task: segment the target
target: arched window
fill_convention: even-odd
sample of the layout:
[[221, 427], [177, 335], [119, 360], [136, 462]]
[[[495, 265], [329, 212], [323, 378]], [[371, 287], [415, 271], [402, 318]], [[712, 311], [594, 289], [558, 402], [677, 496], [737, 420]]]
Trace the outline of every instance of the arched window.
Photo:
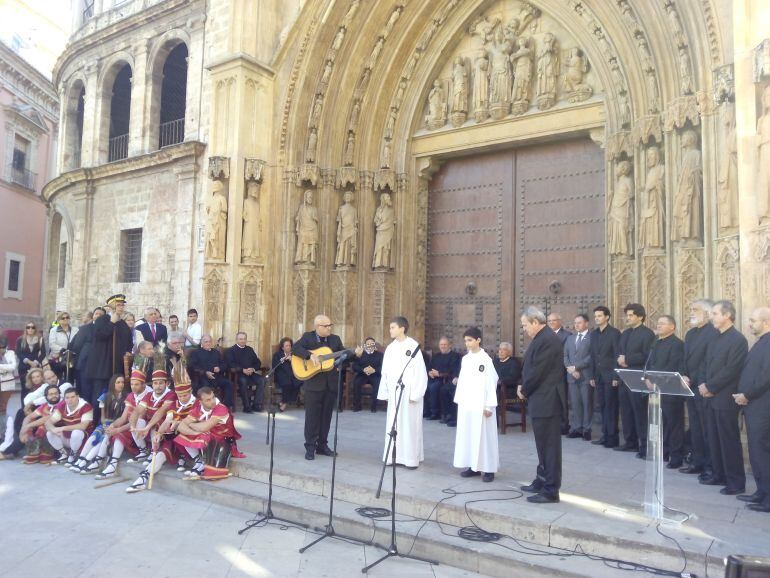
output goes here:
[[187, 46], [183, 43], [179, 43], [168, 51], [161, 51], [160, 58], [163, 52], [167, 53], [163, 66], [160, 96], [160, 107], [158, 119], [158, 148], [184, 142], [184, 132], [186, 105], [186, 96], [188, 64], [187, 65], [188, 51]]
[[131, 98], [131, 86], [132, 72], [129, 65], [125, 63], [114, 78], [110, 103], [109, 134], [108, 162], [127, 158], [128, 150]]

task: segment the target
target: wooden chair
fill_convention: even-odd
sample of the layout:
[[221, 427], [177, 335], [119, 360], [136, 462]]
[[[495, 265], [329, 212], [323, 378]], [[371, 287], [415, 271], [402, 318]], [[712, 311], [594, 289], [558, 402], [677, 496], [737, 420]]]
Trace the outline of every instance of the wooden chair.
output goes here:
[[[520, 426], [522, 432], [526, 433], [526, 424], [527, 402], [518, 398], [516, 391], [519, 383], [507, 387], [499, 385], [497, 390], [498, 402], [498, 425], [500, 433], [505, 435], [506, 431], [509, 426]], [[517, 409], [521, 417], [519, 421], [509, 422], [507, 416], [508, 412], [514, 413]]]
[[126, 352], [123, 358], [123, 363], [124, 375], [126, 380], [130, 379], [133, 360], [133, 354]]

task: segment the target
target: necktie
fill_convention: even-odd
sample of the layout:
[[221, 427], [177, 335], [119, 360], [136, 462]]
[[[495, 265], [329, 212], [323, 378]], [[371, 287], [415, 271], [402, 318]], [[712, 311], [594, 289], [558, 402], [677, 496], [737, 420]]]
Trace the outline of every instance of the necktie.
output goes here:
[[583, 334], [579, 332], [577, 342], [577, 346], [579, 347], [582, 342], [583, 338]]
[[153, 340], [155, 340], [156, 337], [155, 326], [154, 324], [151, 324], [151, 332]]

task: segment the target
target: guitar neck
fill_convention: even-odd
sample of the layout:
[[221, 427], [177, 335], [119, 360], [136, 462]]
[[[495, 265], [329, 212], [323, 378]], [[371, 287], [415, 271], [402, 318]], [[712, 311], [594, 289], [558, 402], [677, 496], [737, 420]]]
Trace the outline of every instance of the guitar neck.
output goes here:
[[329, 354], [327, 354], [319, 356], [319, 360], [324, 361], [332, 359], [335, 359], [340, 356], [352, 350], [344, 349], [343, 350]]

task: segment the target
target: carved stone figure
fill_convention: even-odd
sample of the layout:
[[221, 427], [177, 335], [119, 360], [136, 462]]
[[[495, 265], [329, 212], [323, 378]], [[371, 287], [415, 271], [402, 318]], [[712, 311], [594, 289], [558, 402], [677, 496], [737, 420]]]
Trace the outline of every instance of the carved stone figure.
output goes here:
[[762, 116], [758, 119], [757, 128], [758, 165], [759, 169], [757, 184], [757, 195], [759, 203], [759, 219], [770, 218], [770, 86], [766, 86], [762, 94]]
[[616, 170], [617, 176], [613, 192], [610, 200], [607, 221], [608, 248], [610, 255], [631, 255], [631, 248], [629, 244], [629, 234], [632, 221], [633, 193], [633, 182], [630, 176], [631, 168], [630, 162], [625, 160], [618, 163]]
[[352, 204], [353, 198], [353, 193], [349, 191], [345, 191], [343, 198], [343, 203], [339, 208], [337, 216], [337, 248], [335, 260], [336, 267], [351, 267], [356, 265], [358, 222], [356, 207]]
[[625, 127], [629, 126], [631, 122], [632, 115], [628, 95], [625, 91], [621, 91], [617, 96], [621, 125]]
[[375, 237], [373, 261], [372, 267], [375, 269], [390, 269], [393, 267], [392, 254], [392, 246], [396, 226], [395, 213], [389, 193], [383, 193], [380, 198], [380, 204], [375, 213], [374, 219], [375, 231]]
[[304, 193], [303, 202], [299, 207], [295, 217], [297, 241], [295, 260], [295, 264], [304, 264], [315, 265], [316, 261], [316, 252], [319, 239], [319, 222], [317, 209], [313, 204], [313, 191], [308, 189]]
[[687, 46], [681, 46], [679, 49], [679, 68], [681, 83], [681, 94], [692, 94], [693, 90], [692, 70], [690, 57]]
[[207, 216], [208, 229], [207, 234], [205, 254], [207, 258], [215, 260], [225, 260], [227, 232], [228, 201], [224, 193], [224, 185], [222, 181], [218, 180], [214, 180], [211, 185], [212, 189], [212, 194], [209, 198], [205, 208]]
[[433, 87], [429, 94], [428, 100], [429, 112], [425, 119], [428, 129], [436, 129], [446, 125], [446, 98], [444, 90], [441, 86], [441, 82], [437, 79], [433, 82]]
[[490, 84], [489, 91], [490, 113], [494, 119], [499, 120], [508, 114], [510, 110], [512, 76], [510, 55], [513, 45], [504, 38], [501, 28], [497, 28], [493, 40], [489, 45], [489, 52], [491, 56]]
[[315, 127], [317, 128], [319, 124], [322, 112], [324, 96], [320, 93], [316, 95], [313, 103], [309, 126], [312, 128]]
[[664, 238], [665, 240], [663, 217], [665, 209], [664, 192], [665, 186], [665, 167], [660, 161], [660, 154], [658, 146], [652, 146], [647, 149], [646, 156], [647, 169], [644, 192], [641, 202], [640, 228], [639, 235], [639, 244], [641, 248], [659, 248], [664, 247]]
[[346, 30], [344, 27], [340, 27], [332, 42], [331, 51], [336, 53], [340, 48], [345, 36]]
[[384, 46], [385, 39], [383, 37], [379, 37], [376, 42], [374, 47], [365, 65], [365, 68], [372, 70], [374, 67]]
[[331, 60], [327, 60], [321, 77], [320, 84], [322, 87], [326, 87], [328, 85], [333, 68], [333, 63]]
[[398, 111], [395, 107], [391, 107], [388, 112], [388, 114], [384, 130], [384, 137], [389, 140], [393, 138], [396, 120]]
[[723, 128], [723, 151], [720, 157], [719, 183], [718, 194], [718, 224], [720, 229], [728, 229], [738, 226], [738, 178], [736, 125], [734, 105], [728, 103], [724, 108], [724, 112], [722, 120]]
[[361, 101], [358, 99], [356, 99], [353, 104], [348, 125], [348, 130], [355, 132], [357, 128], [360, 116], [361, 108]]
[[686, 37], [681, 24], [675, 5], [672, 3], [667, 3], [666, 6], [667, 15], [671, 25], [674, 36], [674, 39], [678, 46], [682, 46], [686, 45]]
[[568, 94], [568, 100], [573, 103], [583, 101], [587, 99], [592, 95], [593, 91], [591, 87], [583, 82], [584, 76], [588, 69], [587, 60], [580, 48], [572, 48], [569, 53], [566, 64], [566, 70], [563, 82], [563, 88]]
[[647, 72], [654, 70], [654, 66], [651, 54], [646, 39], [642, 34], [638, 34], [636, 38], [639, 55], [642, 65], [642, 69]]
[[674, 204], [673, 208], [674, 224], [672, 231], [672, 240], [701, 240], [702, 222], [702, 200], [703, 178], [701, 153], [697, 146], [698, 142], [697, 135], [693, 130], [686, 130], [682, 136], [682, 149], [681, 164], [677, 187], [674, 197]]
[[514, 79], [512, 96], [513, 102], [513, 114], [522, 114], [529, 108], [531, 89], [533, 52], [528, 45], [529, 43], [527, 38], [519, 38], [518, 43], [518, 47], [515, 53], [510, 56], [511, 60], [514, 64]]
[[550, 33], [546, 33], [543, 38], [537, 61], [537, 105], [540, 110], [545, 110], [550, 108], [556, 103], [557, 78], [559, 70], [559, 64], [558, 49], [555, 37]]
[[355, 134], [351, 129], [348, 134], [343, 157], [343, 166], [353, 166], [353, 161], [355, 146]]
[[453, 126], [458, 127], [462, 125], [466, 119], [468, 110], [468, 93], [467, 72], [462, 58], [458, 56], [454, 61], [452, 77], [453, 77], [452, 100], [452, 104], [451, 117]]
[[392, 143], [391, 139], [386, 138], [383, 142], [382, 152], [381, 167], [386, 169], [391, 168], [392, 160]]
[[401, 78], [393, 101], [393, 108], [399, 110], [403, 102], [405, 92], [407, 84], [407, 80], [405, 78]]
[[382, 37], [387, 38], [392, 31], [394, 27], [396, 22], [400, 16], [403, 10], [403, 6], [397, 6], [393, 11], [390, 16], [381, 34]]
[[660, 94], [659, 94], [657, 78], [654, 70], [652, 70], [647, 73], [647, 81], [649, 93], [649, 99], [648, 112], [653, 113], [660, 111]]
[[482, 122], [488, 117], [489, 95], [489, 80], [488, 76], [489, 64], [486, 51], [481, 51], [475, 61], [475, 68], [473, 82], [474, 115], [476, 122]]
[[251, 261], [256, 260], [259, 256], [259, 238], [261, 226], [260, 219], [259, 190], [260, 184], [254, 181], [249, 181], [247, 185], [247, 195], [243, 202], [243, 224], [241, 250], [241, 254], [244, 261]]
[[342, 23], [342, 27], [349, 28], [353, 18], [360, 4], [360, 0], [352, 0], [349, 6], [346, 14], [343, 19]]
[[306, 151], [305, 156], [305, 162], [310, 163], [315, 163], [315, 158], [317, 146], [317, 130], [315, 127], [310, 129]]

